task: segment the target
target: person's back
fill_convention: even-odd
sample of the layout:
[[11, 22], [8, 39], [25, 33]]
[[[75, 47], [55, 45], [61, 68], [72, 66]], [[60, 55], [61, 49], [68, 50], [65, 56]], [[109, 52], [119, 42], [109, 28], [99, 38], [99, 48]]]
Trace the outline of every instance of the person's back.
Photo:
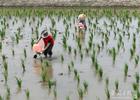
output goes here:
[[49, 43], [52, 47], [54, 44], [54, 40], [52, 36], [50, 35], [49, 35], [45, 38], [43, 38], [43, 40], [46, 47], [48, 44]]

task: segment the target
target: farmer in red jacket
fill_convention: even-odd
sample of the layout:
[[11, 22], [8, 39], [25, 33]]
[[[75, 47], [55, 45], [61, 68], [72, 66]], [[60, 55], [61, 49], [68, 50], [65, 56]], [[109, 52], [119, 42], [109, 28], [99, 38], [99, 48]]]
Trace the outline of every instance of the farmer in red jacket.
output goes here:
[[52, 36], [53, 35], [48, 34], [48, 33], [45, 29], [41, 34], [41, 36], [38, 41], [40, 41], [40, 39], [43, 39], [45, 47], [44, 46], [44, 51], [43, 52], [46, 57], [47, 57], [48, 54], [51, 58], [52, 54], [52, 49], [54, 44], [54, 40]]
[[53, 35], [48, 34], [47, 30], [46, 32], [45, 30], [42, 37], [45, 45], [45, 47], [44, 52], [43, 52], [46, 57], [47, 57], [47, 55], [48, 53], [51, 58], [52, 55], [52, 49], [54, 44], [54, 40], [52, 36]]

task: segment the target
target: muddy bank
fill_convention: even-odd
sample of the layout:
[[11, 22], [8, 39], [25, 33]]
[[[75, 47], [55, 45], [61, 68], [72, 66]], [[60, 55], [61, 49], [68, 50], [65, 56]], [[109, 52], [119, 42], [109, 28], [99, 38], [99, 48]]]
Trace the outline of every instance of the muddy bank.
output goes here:
[[105, 6], [124, 6], [128, 7], [126, 6], [133, 7], [140, 7], [140, 0], [0, 0], [0, 6], [89, 6], [98, 7], [102, 6], [100, 7]]

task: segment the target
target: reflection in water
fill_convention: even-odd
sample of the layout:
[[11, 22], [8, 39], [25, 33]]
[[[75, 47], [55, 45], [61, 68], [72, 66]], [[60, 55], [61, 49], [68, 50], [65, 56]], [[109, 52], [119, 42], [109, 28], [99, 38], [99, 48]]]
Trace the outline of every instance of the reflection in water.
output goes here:
[[51, 62], [48, 62], [47, 59], [45, 59], [42, 61], [38, 59], [35, 59], [34, 62], [34, 69], [36, 74], [42, 77], [42, 75], [45, 71], [46, 75], [45, 73], [46, 76], [44, 76], [46, 79], [47, 82], [49, 80], [52, 79], [53, 75], [53, 70]]
[[76, 37], [80, 40], [80, 43], [84, 43], [85, 39], [85, 31], [84, 30], [80, 30], [76, 33]]

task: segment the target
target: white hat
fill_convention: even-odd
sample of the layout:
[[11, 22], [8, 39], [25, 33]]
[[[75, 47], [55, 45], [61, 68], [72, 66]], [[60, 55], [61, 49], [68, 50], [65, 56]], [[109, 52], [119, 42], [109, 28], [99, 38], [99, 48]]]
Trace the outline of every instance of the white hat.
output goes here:
[[41, 36], [42, 34], [42, 38], [46, 38], [48, 35], [48, 34], [47, 30], [43, 30], [45, 31], [42, 31]]

